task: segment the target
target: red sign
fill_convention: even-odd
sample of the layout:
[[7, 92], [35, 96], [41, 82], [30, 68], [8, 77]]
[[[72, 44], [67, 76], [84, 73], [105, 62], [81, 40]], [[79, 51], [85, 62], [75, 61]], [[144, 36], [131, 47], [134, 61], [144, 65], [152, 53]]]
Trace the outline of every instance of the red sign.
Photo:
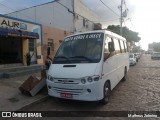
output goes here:
[[70, 93], [60, 93], [60, 96], [64, 98], [72, 98], [72, 94]]

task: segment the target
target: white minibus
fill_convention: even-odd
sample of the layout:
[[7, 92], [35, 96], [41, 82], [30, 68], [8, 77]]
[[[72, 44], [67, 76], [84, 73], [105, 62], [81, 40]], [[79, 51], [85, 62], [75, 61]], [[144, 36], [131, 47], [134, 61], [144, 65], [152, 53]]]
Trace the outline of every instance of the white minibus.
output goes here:
[[106, 104], [109, 100], [110, 93], [113, 88], [118, 84], [120, 80], [126, 80], [126, 75], [129, 69], [129, 55], [127, 46], [126, 39], [112, 32], [105, 30], [96, 30], [98, 31], [93, 31], [80, 33], [69, 36], [64, 39], [60, 46], [58, 50], [48, 71], [47, 82], [48, 94], [53, 97], [69, 99], [87, 101], [101, 101], [101, 103]]

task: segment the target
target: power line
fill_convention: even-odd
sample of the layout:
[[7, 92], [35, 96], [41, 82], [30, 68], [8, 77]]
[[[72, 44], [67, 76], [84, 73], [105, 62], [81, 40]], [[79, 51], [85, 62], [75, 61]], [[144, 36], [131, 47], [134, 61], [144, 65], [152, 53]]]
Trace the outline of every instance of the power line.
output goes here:
[[4, 4], [0, 3], [0, 5], [4, 6], [4, 7], [8, 8], [13, 11], [15, 11], [15, 10], [9, 7], [8, 7]]
[[108, 6], [101, 0], [99, 1], [105, 6], [116, 15], [120, 17], [116, 12], [115, 12]]
[[126, 20], [124, 21], [128, 21], [128, 19], [133, 27], [132, 21], [132, 20], [133, 19], [129, 18]]

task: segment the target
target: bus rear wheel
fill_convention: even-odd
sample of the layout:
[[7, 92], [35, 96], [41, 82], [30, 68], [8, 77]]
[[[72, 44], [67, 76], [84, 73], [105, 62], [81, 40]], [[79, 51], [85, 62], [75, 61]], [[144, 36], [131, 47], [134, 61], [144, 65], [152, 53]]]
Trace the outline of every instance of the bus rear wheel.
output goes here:
[[104, 86], [103, 92], [104, 96], [104, 97], [101, 101], [102, 104], [104, 105], [108, 103], [109, 102], [110, 92], [111, 94], [110, 83], [108, 82], [106, 82]]
[[127, 72], [127, 68], [125, 66], [124, 73], [124, 78], [123, 76], [122, 81], [126, 81]]

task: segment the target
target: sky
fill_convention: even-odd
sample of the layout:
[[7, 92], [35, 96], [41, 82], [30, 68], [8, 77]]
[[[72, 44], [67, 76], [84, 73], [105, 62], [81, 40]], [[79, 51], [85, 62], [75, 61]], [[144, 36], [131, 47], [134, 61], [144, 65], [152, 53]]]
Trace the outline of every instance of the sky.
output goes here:
[[[159, 30], [160, 26], [160, 16], [159, 11], [160, 13], [160, 6], [159, 8], [160, 2], [160, 0], [126, 0], [126, 6], [128, 9], [128, 16], [124, 19], [125, 23], [123, 23], [123, 26], [127, 26], [130, 29], [134, 31], [139, 33], [139, 37], [141, 37], [141, 39], [138, 45], [140, 44], [141, 48], [147, 50], [148, 48], [148, 44], [154, 42], [160, 42], [160, 34]], [[116, 18], [119, 18], [118, 16], [102, 4], [99, 1], [98, 4], [91, 5], [94, 2], [94, 3], [100, 0], [85, 0], [87, 4], [92, 6], [91, 7], [91, 9], [98, 13], [98, 14], [102, 16], [101, 20], [106, 20], [107, 22], [103, 24], [110, 25], [114, 24], [116, 25], [120, 25], [119, 19], [117, 21]], [[122, 0], [102, 0], [104, 3], [117, 13], [120, 14], [120, 12], [117, 6], [119, 6], [121, 1]], [[98, 7], [97, 8], [97, 9], [94, 8]], [[96, 6], [98, 5], [99, 7]]]
[[[160, 9], [159, 4], [160, 6], [160, 0], [125, 0], [126, 2], [126, 6], [128, 9], [128, 14], [126, 18], [124, 19], [125, 23], [123, 23], [123, 26], [125, 26], [134, 31], [139, 33], [140, 38], [141, 36], [140, 44], [142, 48], [143, 49], [147, 50], [148, 48], [148, 43], [156, 42], [160, 42], [160, 36], [159, 38], [160, 32], [159, 33], [160, 23]], [[97, 0], [83, 0], [84, 3], [92, 10], [99, 15], [99, 18], [98, 22], [101, 22], [106, 27], [109, 25], [118, 25], [120, 24], [119, 20], [120, 12], [118, 8], [121, 2], [121, 0], [100, 0], [103, 1]], [[53, 0], [0, 0], [0, 14], [3, 14], [22, 9], [48, 2]], [[106, 7], [102, 2], [104, 2], [109, 8]]]

